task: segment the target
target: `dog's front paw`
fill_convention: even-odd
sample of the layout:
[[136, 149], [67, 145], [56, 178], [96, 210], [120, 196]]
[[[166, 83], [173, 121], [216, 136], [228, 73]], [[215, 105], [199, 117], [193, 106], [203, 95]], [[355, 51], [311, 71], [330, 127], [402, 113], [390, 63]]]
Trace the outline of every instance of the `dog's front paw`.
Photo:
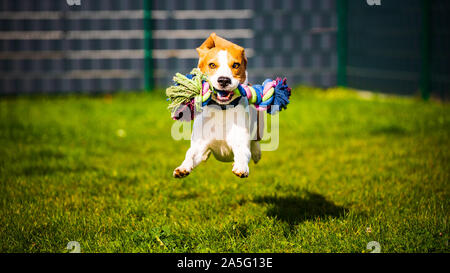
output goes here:
[[247, 164], [233, 164], [233, 167], [232, 172], [237, 176], [241, 178], [245, 178], [248, 177], [249, 173], [249, 168]]
[[182, 178], [188, 176], [190, 174], [191, 170], [183, 167], [181, 166], [177, 168], [176, 168], [173, 173], [174, 178]]

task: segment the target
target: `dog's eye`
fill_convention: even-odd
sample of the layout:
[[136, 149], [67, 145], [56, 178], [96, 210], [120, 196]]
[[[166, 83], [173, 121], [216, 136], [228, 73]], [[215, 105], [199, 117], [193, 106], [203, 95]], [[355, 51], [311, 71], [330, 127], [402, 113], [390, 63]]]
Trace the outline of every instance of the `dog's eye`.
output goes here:
[[232, 66], [232, 68], [236, 69], [240, 67], [240, 64], [238, 63], [234, 63]]
[[215, 69], [216, 68], [216, 64], [214, 63], [210, 63], [209, 66], [211, 69]]

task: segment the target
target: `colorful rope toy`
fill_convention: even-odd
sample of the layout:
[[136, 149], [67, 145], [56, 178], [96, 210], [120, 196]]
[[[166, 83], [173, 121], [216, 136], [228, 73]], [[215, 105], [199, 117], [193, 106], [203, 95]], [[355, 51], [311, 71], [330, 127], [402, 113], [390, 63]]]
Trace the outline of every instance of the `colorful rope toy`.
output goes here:
[[[194, 68], [189, 74], [185, 75], [178, 73], [173, 78], [175, 84], [166, 89], [166, 94], [170, 103], [169, 108], [172, 114], [172, 118], [175, 120], [189, 121], [194, 119], [196, 113], [200, 112], [202, 107], [211, 103], [211, 95], [216, 92], [210, 83], [206, 75], [201, 72], [198, 68]], [[258, 111], [266, 111], [270, 114], [274, 114], [278, 110], [286, 109], [291, 94], [291, 90], [286, 83], [286, 79], [277, 78], [276, 80], [266, 79], [262, 85], [244, 85], [240, 84], [233, 92], [239, 92], [240, 95], [248, 99], [249, 104], [253, 104]], [[189, 110], [190, 116], [183, 115]], [[279, 107], [271, 107], [275, 105]]]

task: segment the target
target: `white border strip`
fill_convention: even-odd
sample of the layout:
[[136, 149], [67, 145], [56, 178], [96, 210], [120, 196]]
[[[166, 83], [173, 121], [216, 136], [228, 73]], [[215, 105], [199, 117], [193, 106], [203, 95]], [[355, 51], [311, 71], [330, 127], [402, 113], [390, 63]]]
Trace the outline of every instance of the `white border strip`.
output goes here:
[[[13, 52], [15, 51], [0, 52], [0, 60], [13, 60], [30, 59], [34, 60], [47, 59], [64, 59], [62, 58], [72, 59], [143, 59], [145, 51], [141, 49], [131, 50], [83, 50], [75, 51], [77, 50], [65, 51], [39, 51], [35, 52], [31, 51], [23, 51]], [[152, 59], [167, 59], [171, 58], [184, 59], [198, 59], [198, 53], [193, 49], [152, 49]], [[247, 57], [251, 57], [254, 55], [254, 51], [251, 47], [244, 50]]]
[[[155, 49], [153, 50], [152, 51], [152, 55], [154, 59], [167, 59], [171, 58], [184, 59], [198, 59], [198, 54], [196, 50], [192, 49]], [[254, 50], [251, 48], [246, 48], [245, 51], [246, 57], [252, 57], [254, 54]]]
[[0, 40], [30, 40], [34, 39], [39, 40], [57, 40], [62, 38], [63, 36], [63, 32], [61, 31], [0, 31]]
[[144, 30], [94, 30], [86, 31], [68, 31], [65, 38], [68, 39], [143, 39], [144, 35]]
[[143, 71], [131, 70], [113, 69], [111, 70], [73, 70], [61, 73], [41, 72], [24, 73], [22, 72], [13, 72], [0, 74], [0, 79], [5, 80], [11, 80], [18, 79], [22, 80], [39, 79], [114, 79], [143, 78]]
[[82, 79], [99, 79], [120, 78], [143, 78], [143, 71], [125, 70], [118, 69], [116, 70], [73, 70], [63, 74], [61, 78]]
[[43, 20], [41, 19], [53, 20], [60, 19], [62, 15], [62, 12], [58, 11], [6, 11], [7, 12], [3, 11], [4, 12], [0, 12], [0, 19], [5, 20]]
[[72, 20], [87, 19], [114, 19], [112, 20], [121, 19], [144, 19], [144, 14], [143, 10], [121, 10], [113, 11], [104, 10], [100, 11], [87, 11], [67, 12], [67, 18]]
[[254, 33], [252, 29], [198, 29], [194, 30], [188, 29], [184, 29], [182, 30], [156, 30], [152, 32], [152, 37], [155, 39], [204, 39], [208, 37], [210, 33], [214, 32], [221, 36], [229, 39], [238, 38], [254, 38]]
[[[0, 31], [0, 40], [43, 40], [72, 39], [144, 39], [144, 30], [91, 30], [89, 31], [68, 31], [65, 37], [63, 31]], [[219, 35], [229, 39], [238, 38], [254, 38], [254, 31], [250, 29], [202, 29], [196, 30], [184, 29], [182, 30], [156, 30], [152, 31], [152, 39], [205, 39], [210, 33], [215, 32]]]
[[33, 60], [44, 59], [60, 59], [64, 57], [62, 51], [35, 51], [37, 52], [31, 51], [3, 51], [5, 52], [0, 52], [0, 60], [14, 60], [29, 59]]
[[[249, 9], [244, 9], [242, 10], [178, 10], [173, 12], [172, 17], [175, 19], [249, 19], [253, 17], [253, 10]], [[168, 17], [164, 18], [165, 19]]]
[[74, 59], [144, 59], [144, 50], [84, 50], [76, 51], [75, 50], [67, 52], [67, 58]]
[[[243, 9], [241, 10], [176, 10], [172, 11], [160, 10], [152, 10], [151, 15], [152, 19], [162, 20], [169, 19], [176, 19], [180, 20], [187, 19], [251, 19], [255, 13], [250, 9]], [[76, 20], [79, 19], [144, 19], [144, 10], [113, 10], [92, 11], [86, 10], [84, 11], [68, 11], [66, 14], [68, 19]], [[62, 18], [64, 12], [58, 11], [4, 11], [0, 13], [0, 19], [13, 20], [33, 20], [46, 19], [53, 20]]]

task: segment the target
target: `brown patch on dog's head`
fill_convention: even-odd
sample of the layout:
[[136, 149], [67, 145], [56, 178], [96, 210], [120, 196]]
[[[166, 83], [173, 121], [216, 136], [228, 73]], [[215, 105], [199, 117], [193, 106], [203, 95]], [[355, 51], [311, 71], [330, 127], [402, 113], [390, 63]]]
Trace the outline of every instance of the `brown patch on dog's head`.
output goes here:
[[213, 76], [218, 70], [220, 65], [218, 58], [219, 52], [223, 50], [227, 52], [227, 63], [232, 73], [233, 77], [241, 83], [245, 83], [246, 77], [247, 59], [245, 55], [245, 51], [244, 48], [216, 35], [215, 33], [211, 33], [209, 37], [205, 40], [201, 46], [196, 49], [199, 55], [199, 59], [198, 66], [201, 71], [209, 76]]

